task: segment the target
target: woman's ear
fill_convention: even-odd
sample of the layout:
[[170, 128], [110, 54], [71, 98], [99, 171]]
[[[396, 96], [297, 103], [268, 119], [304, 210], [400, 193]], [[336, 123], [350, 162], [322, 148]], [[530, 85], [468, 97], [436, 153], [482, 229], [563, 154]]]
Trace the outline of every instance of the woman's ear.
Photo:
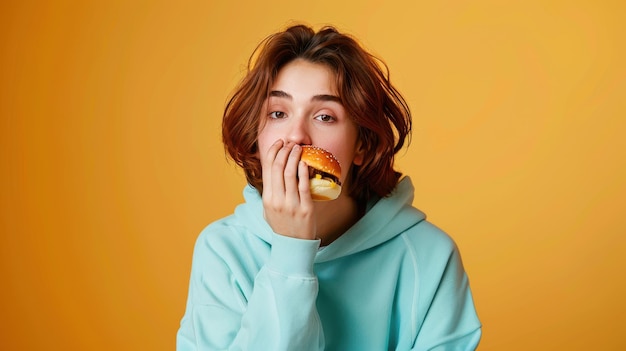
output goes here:
[[361, 166], [363, 163], [365, 151], [363, 147], [362, 142], [360, 139], [357, 144], [356, 149], [355, 155], [353, 160], [353, 164], [359, 166]]

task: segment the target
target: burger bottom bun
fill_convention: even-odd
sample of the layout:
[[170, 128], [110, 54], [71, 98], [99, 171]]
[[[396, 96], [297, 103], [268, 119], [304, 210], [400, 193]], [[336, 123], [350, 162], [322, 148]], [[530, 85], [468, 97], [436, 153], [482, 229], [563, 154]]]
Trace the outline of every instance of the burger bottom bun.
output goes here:
[[341, 186], [338, 184], [329, 180], [316, 178], [310, 178], [310, 189], [313, 200], [318, 201], [323, 201], [334, 200], [340, 195], [341, 191]]

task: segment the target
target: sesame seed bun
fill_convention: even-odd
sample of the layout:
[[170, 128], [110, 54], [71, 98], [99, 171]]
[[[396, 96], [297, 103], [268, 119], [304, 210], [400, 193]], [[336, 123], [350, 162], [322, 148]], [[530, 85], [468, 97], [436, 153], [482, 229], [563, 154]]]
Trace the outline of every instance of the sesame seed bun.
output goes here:
[[308, 145], [302, 146], [302, 153], [301, 160], [305, 162], [309, 167], [311, 171], [309, 172], [310, 178], [311, 193], [313, 200], [322, 201], [333, 200], [337, 198], [341, 192], [341, 184], [339, 180], [341, 176], [341, 166], [333, 154], [321, 148]]

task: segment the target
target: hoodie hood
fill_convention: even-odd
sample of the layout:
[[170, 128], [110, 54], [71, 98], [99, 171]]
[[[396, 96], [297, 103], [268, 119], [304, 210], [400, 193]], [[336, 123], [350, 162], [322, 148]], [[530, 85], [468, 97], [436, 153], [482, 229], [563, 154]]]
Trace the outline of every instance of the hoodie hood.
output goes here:
[[[369, 205], [364, 216], [340, 237], [318, 252], [314, 262], [324, 262], [363, 251], [388, 241], [425, 219], [425, 214], [412, 206], [414, 194], [414, 188], [409, 177], [403, 177], [390, 196], [373, 201]], [[274, 233], [264, 218], [262, 200], [256, 189], [248, 185], [243, 192], [245, 203], [236, 207], [235, 214], [239, 223], [245, 223], [246, 229], [263, 240], [271, 244]]]

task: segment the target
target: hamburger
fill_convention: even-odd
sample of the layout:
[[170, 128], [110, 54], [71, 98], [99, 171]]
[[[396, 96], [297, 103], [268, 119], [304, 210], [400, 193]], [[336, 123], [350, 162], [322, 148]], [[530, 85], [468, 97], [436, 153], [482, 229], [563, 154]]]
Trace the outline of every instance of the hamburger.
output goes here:
[[341, 184], [339, 180], [341, 173], [341, 168], [339, 163], [333, 154], [319, 147], [308, 145], [304, 145], [302, 148], [301, 160], [305, 162], [309, 167], [310, 190], [313, 200], [320, 201], [324, 201], [333, 200], [337, 198], [341, 192]]

